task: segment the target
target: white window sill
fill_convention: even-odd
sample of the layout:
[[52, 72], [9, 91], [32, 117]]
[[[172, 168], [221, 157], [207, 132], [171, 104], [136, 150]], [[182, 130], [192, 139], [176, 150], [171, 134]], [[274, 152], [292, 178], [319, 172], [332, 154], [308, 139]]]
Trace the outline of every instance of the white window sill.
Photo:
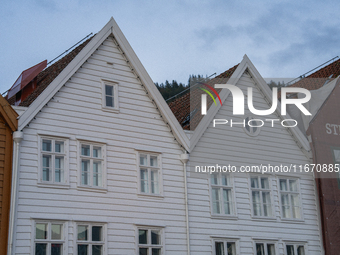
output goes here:
[[227, 215], [223, 214], [225, 215], [219, 214], [212, 214], [211, 217], [211, 219], [215, 219], [228, 220], [238, 220], [238, 216], [234, 215]]
[[69, 189], [70, 187], [70, 185], [66, 183], [60, 183], [44, 182], [38, 182], [37, 186], [43, 188], [50, 188], [65, 189]]
[[164, 199], [164, 196], [161, 194], [156, 194], [144, 193], [140, 193], [136, 195], [138, 195], [138, 197], [143, 198], [158, 199]]
[[107, 193], [108, 190], [106, 189], [108, 188], [100, 187], [83, 186], [77, 186], [77, 190], [88, 191], [92, 192]]
[[118, 108], [110, 107], [106, 107], [102, 106], [102, 110], [108, 112], [110, 112], [119, 113], [119, 109]]

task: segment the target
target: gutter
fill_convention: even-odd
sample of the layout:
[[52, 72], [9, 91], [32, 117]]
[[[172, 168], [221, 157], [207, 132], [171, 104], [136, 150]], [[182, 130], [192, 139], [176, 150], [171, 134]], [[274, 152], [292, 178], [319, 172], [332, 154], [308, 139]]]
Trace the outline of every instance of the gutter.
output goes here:
[[189, 225], [188, 206], [188, 198], [187, 179], [187, 173], [186, 169], [187, 167], [187, 163], [189, 159], [189, 153], [188, 155], [186, 151], [185, 153], [180, 155], [180, 160], [182, 161], [183, 165], [184, 174], [185, 196], [185, 204], [186, 222], [186, 230], [187, 248], [187, 255], [189, 255], [191, 254], [190, 249], [190, 236]]
[[16, 210], [16, 206], [17, 184], [18, 175], [19, 163], [19, 157], [20, 143], [23, 139], [24, 135], [22, 131], [15, 131], [13, 134], [14, 145], [13, 148], [13, 164], [12, 175], [11, 194], [10, 215], [9, 233], [8, 238], [8, 244], [7, 255], [12, 255], [13, 245], [15, 214]]

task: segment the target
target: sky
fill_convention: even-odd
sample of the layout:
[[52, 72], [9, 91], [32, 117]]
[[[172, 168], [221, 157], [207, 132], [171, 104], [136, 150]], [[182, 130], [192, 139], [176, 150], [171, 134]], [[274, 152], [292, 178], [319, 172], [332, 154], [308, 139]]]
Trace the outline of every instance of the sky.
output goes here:
[[113, 17], [119, 26], [154, 82], [162, 83], [166, 80], [187, 83], [190, 74], [212, 75], [221, 73], [239, 63], [246, 53], [264, 78], [282, 79], [295, 78], [340, 54], [340, 21], [338, 13], [340, 5], [340, 1], [312, 1], [268, 0], [256, 1], [242, 0], [234, 1], [212, 0], [182, 0], [162, 1], [151, 0], [147, 1], [135, 0], [78, 0], [2, 0], [0, 4], [0, 93], [4, 92], [11, 87], [22, 71], [46, 59], [51, 60], [83, 38], [91, 32], [96, 33]]

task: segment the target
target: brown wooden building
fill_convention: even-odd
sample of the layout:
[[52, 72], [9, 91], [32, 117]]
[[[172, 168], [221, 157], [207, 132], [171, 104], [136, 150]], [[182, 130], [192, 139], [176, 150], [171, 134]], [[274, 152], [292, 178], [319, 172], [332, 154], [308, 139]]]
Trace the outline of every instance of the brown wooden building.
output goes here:
[[1, 254], [6, 254], [7, 250], [7, 244], [9, 224], [10, 201], [11, 189], [12, 165], [13, 142], [12, 134], [17, 128], [17, 119], [18, 115], [13, 109], [7, 101], [0, 95], [0, 251], [4, 253]]

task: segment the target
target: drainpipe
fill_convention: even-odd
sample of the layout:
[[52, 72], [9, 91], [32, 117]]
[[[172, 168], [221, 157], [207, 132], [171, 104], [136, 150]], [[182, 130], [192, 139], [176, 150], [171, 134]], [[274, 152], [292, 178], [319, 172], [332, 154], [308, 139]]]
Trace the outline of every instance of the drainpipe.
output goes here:
[[14, 145], [13, 148], [13, 162], [12, 175], [11, 194], [10, 215], [9, 233], [8, 238], [8, 244], [7, 255], [12, 255], [13, 245], [14, 230], [14, 226], [16, 207], [17, 184], [18, 175], [19, 163], [19, 155], [20, 143], [23, 139], [23, 135], [24, 136], [22, 131], [15, 131], [13, 134]]
[[180, 158], [183, 164], [184, 176], [185, 194], [185, 202], [186, 220], [186, 229], [187, 247], [187, 254], [190, 255], [190, 238], [189, 225], [188, 206], [188, 201], [187, 182], [187, 171], [186, 169], [187, 163], [189, 159], [189, 153], [188, 155], [186, 151], [185, 153], [180, 155]]

